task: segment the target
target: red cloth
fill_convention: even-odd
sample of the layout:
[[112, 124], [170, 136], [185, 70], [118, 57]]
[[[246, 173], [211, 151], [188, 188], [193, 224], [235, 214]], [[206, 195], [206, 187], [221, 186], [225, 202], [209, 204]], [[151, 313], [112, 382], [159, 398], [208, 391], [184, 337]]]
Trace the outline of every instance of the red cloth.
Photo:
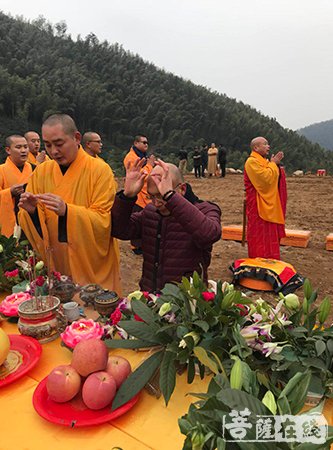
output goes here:
[[[248, 253], [249, 258], [254, 258], [259, 257], [271, 259], [280, 259], [280, 239], [285, 236], [285, 225], [265, 221], [259, 217], [256, 198], [256, 191], [249, 178], [245, 169], [244, 172], [244, 179], [246, 194], [247, 233]], [[285, 217], [287, 198], [286, 179], [284, 169], [280, 167], [279, 189], [280, 199], [283, 212]]]

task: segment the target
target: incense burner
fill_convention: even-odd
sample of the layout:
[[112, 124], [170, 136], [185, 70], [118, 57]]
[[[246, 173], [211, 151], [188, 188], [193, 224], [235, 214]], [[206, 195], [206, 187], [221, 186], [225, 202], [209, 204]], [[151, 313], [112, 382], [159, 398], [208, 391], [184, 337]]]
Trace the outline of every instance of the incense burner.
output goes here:
[[35, 297], [20, 304], [18, 310], [19, 319], [18, 324], [18, 328], [21, 334], [35, 338], [41, 343], [46, 343], [56, 339], [66, 326], [67, 322], [62, 313], [59, 312], [60, 301], [57, 297], [51, 296], [42, 296], [37, 298]]

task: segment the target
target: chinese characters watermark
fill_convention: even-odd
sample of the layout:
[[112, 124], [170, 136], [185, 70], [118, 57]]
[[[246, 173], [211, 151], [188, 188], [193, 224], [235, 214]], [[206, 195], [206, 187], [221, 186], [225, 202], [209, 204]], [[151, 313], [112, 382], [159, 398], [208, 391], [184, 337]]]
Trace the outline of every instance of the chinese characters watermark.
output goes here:
[[223, 417], [223, 437], [228, 441], [259, 442], [291, 442], [321, 444], [326, 442], [328, 430], [328, 425], [324, 416], [319, 413], [312, 413], [295, 416], [291, 415], [253, 415], [249, 409], [246, 408], [240, 411], [233, 410], [228, 414]]

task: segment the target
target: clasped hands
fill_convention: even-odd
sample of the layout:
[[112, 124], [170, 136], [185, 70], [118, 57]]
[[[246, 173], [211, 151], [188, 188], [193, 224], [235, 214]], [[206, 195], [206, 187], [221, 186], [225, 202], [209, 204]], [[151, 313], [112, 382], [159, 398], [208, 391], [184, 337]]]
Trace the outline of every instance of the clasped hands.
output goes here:
[[29, 192], [26, 192], [21, 195], [20, 200], [18, 204], [19, 207], [26, 210], [30, 214], [34, 214], [38, 202], [40, 201], [45, 207], [59, 216], [64, 216], [66, 212], [66, 204], [63, 199], [59, 196], [51, 193], [39, 194], [33, 194]]
[[[138, 159], [132, 164], [129, 162], [126, 167], [126, 176], [124, 186], [124, 195], [127, 197], [135, 197], [141, 190], [148, 175], [144, 170], [145, 159]], [[160, 160], [155, 160], [155, 167], [158, 166], [163, 170], [149, 175], [156, 185], [157, 188], [161, 195], [162, 196], [167, 192], [173, 189], [173, 183], [172, 176], [170, 172], [169, 167], [166, 163]]]
[[283, 159], [284, 155], [285, 154], [281, 151], [279, 151], [279, 152], [271, 156], [271, 157], [270, 161], [276, 163], [278, 165], [280, 164], [282, 159]]

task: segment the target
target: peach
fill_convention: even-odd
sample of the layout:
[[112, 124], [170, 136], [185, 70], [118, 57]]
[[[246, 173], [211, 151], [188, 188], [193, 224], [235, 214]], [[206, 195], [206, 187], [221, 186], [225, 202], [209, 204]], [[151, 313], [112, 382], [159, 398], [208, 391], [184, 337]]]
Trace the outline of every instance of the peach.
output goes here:
[[46, 388], [50, 399], [56, 402], [66, 402], [72, 399], [79, 392], [81, 384], [81, 378], [77, 371], [73, 367], [69, 365], [60, 365], [53, 369], [47, 378]]
[[76, 369], [79, 374], [85, 377], [94, 372], [104, 370], [106, 369], [108, 357], [108, 349], [105, 343], [99, 339], [91, 338], [93, 339], [84, 340], [80, 341], [75, 347], [73, 351], [72, 361], [71, 365]]
[[109, 357], [106, 370], [114, 379], [116, 382], [117, 388], [117, 390], [120, 386], [129, 375], [131, 372], [131, 366], [129, 362], [126, 358], [121, 357], [121, 356], [114, 355]]
[[101, 409], [105, 407], [110, 404], [115, 396], [116, 392], [116, 383], [112, 376], [105, 371], [101, 371], [90, 374], [83, 384], [82, 393], [82, 398], [86, 406], [91, 409], [96, 410]]

